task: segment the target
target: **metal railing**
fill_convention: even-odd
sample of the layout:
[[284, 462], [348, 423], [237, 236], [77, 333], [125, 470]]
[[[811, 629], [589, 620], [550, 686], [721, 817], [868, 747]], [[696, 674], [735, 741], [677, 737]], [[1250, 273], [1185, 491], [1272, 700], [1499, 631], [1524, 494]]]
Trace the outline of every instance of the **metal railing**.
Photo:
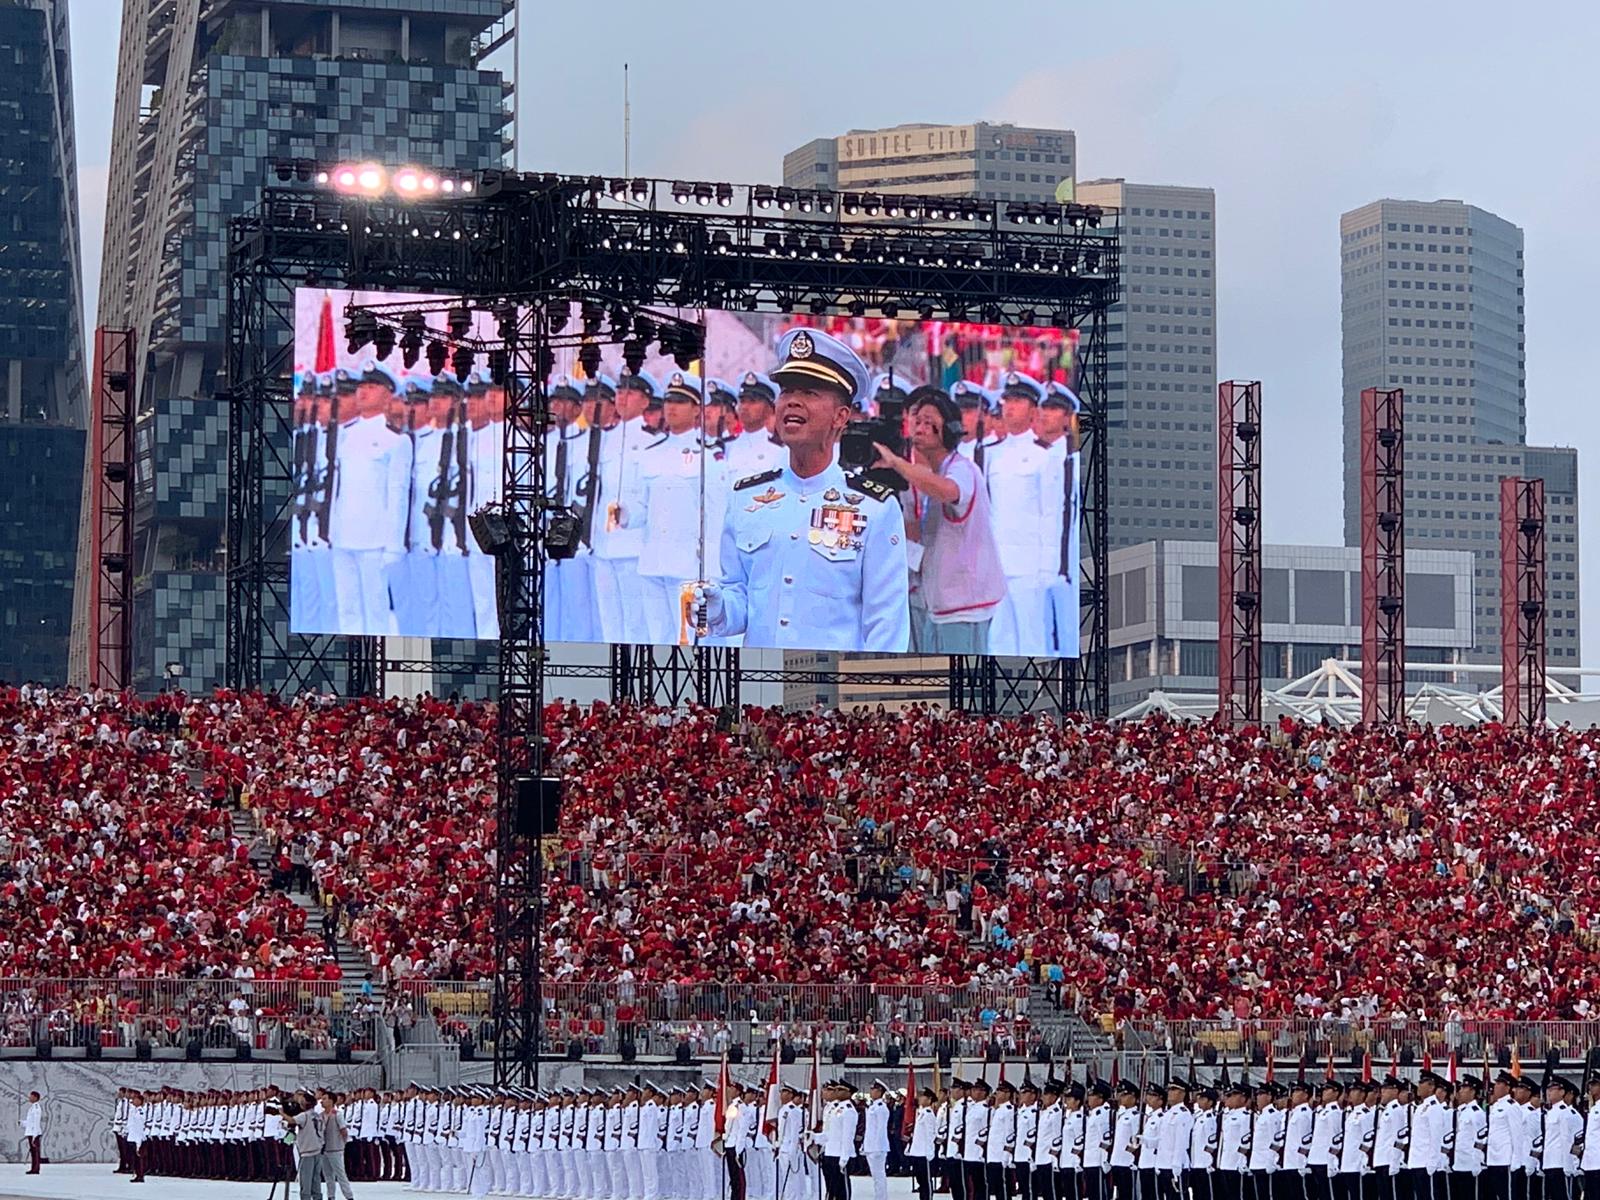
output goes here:
[[43, 1042], [64, 1048], [98, 1045], [103, 1049], [131, 1049], [144, 1041], [152, 1047], [185, 1047], [197, 1039], [205, 1049], [230, 1049], [242, 1043], [260, 1051], [280, 1051], [295, 1045], [308, 1050], [332, 1049], [345, 1042], [358, 1052], [375, 1049], [374, 1022], [382, 1016], [377, 1002], [347, 1001], [338, 981], [274, 981], [218, 979], [38, 979], [0, 978], [0, 1048], [35, 1047]]
[[1431, 1021], [1381, 1017], [1134, 1021], [1117, 1024], [1116, 1033], [1122, 1048], [1161, 1050], [1207, 1062], [1229, 1059], [1263, 1066], [1270, 1058], [1277, 1063], [1325, 1063], [1330, 1054], [1338, 1070], [1360, 1067], [1369, 1053], [1376, 1073], [1382, 1074], [1393, 1064], [1412, 1067], [1429, 1058], [1438, 1066], [1454, 1053], [1463, 1072], [1481, 1070], [1486, 1061], [1496, 1070], [1508, 1067], [1515, 1057], [1525, 1064], [1584, 1057], [1600, 1043], [1600, 1021], [1542, 1021], [1454, 1018]]

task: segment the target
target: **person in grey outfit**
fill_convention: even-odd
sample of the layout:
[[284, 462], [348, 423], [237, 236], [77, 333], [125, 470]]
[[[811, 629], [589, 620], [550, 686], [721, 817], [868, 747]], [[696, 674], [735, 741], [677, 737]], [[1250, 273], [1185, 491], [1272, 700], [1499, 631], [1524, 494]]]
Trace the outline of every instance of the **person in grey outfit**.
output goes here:
[[345, 1151], [349, 1138], [349, 1131], [337, 1106], [339, 1097], [332, 1093], [324, 1093], [320, 1100], [316, 1115], [323, 1121], [322, 1138], [322, 1150], [319, 1156], [320, 1179], [326, 1184], [328, 1200], [335, 1200], [335, 1186], [341, 1190], [344, 1200], [353, 1200], [353, 1192], [345, 1168]]
[[301, 1200], [320, 1200], [321, 1169], [327, 1121], [319, 1105], [301, 1112], [292, 1118], [295, 1135], [295, 1148], [298, 1154], [300, 1194]]

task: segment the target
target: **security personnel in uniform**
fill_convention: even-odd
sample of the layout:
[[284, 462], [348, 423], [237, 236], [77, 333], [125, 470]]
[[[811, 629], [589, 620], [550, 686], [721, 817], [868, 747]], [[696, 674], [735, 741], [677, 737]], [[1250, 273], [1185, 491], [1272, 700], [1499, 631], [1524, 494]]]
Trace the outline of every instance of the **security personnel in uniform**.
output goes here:
[[958, 449], [981, 469], [985, 467], [990, 452], [1005, 437], [1004, 430], [995, 420], [999, 410], [998, 398], [987, 389], [972, 381], [958, 380], [951, 386], [950, 395], [962, 412], [963, 437]]
[[846, 345], [822, 331], [803, 328], [788, 331], [778, 343], [779, 363], [772, 374], [780, 386], [777, 431], [789, 454], [789, 465], [743, 478], [734, 485], [722, 534], [720, 583], [703, 583], [696, 596], [711, 636], [743, 636], [743, 646], [903, 652], [909, 645], [908, 578], [903, 520], [892, 492], [872, 479], [849, 480], [835, 459], [838, 443], [853, 413], [858, 411], [867, 373], [864, 364]]
[[412, 467], [411, 446], [392, 374], [380, 364], [368, 359], [345, 408], [341, 403], [342, 424], [337, 439], [338, 454], [331, 501], [330, 535], [339, 631], [351, 635], [383, 636], [390, 633], [390, 601], [386, 568], [399, 561], [404, 553]]

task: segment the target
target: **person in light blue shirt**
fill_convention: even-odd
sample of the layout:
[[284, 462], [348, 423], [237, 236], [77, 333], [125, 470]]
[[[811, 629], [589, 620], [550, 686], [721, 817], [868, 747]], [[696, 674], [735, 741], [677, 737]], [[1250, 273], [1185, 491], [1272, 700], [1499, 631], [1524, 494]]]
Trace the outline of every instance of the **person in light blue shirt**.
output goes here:
[[908, 575], [903, 520], [892, 490], [872, 480], [847, 478], [837, 461], [837, 445], [852, 416], [861, 411], [868, 372], [859, 357], [843, 343], [821, 331], [801, 327], [787, 332], [778, 344], [779, 364], [770, 375], [780, 387], [775, 433], [788, 451], [788, 465], [742, 478], [733, 485], [722, 533], [720, 580], [701, 582], [695, 596], [703, 633], [716, 637], [741, 636], [743, 646], [904, 653], [909, 643]]

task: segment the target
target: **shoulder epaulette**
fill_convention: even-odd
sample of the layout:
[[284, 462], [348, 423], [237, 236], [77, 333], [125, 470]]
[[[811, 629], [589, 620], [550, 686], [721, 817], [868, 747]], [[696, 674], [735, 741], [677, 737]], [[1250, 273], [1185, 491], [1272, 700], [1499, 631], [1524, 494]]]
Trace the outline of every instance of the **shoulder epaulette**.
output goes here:
[[850, 479], [850, 486], [881, 502], [888, 502], [894, 498], [895, 494], [894, 489], [879, 481], [865, 477]]
[[772, 482], [781, 476], [782, 472], [781, 468], [774, 469], [743, 478], [735, 483], [734, 490], [740, 490], [766, 483]]

